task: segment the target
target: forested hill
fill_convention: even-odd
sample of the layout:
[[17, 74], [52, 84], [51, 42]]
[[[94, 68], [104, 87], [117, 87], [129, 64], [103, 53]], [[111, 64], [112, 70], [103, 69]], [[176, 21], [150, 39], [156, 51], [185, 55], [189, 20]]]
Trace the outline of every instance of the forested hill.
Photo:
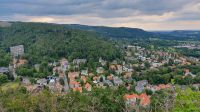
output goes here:
[[149, 38], [153, 36], [153, 34], [149, 32], [147, 32], [141, 29], [135, 28], [119, 27], [118, 28], [112, 27], [96, 26], [78, 25], [80, 24], [68, 24], [70, 25], [65, 25], [66, 28], [78, 29], [83, 30], [94, 32], [95, 32], [101, 35], [101, 36], [115, 38], [121, 38], [136, 39], [140, 39]]
[[10, 52], [9, 51], [9, 46], [19, 45], [21, 44], [25, 46], [26, 58], [28, 58], [32, 63], [36, 63], [44, 60], [51, 61], [55, 59], [60, 59], [61, 57], [65, 57], [71, 59], [80, 58], [93, 59], [97, 60], [100, 56], [107, 59], [111, 59], [120, 57], [120, 55], [119, 51], [112, 42], [103, 39], [98, 37], [96, 34], [90, 32], [71, 29], [67, 28], [62, 25], [51, 24], [43, 23], [29, 23], [15, 22], [10, 26], [4, 27], [0, 27], [0, 48], [1, 54]]
[[197, 31], [193, 30], [176, 30], [174, 31], [165, 31], [157, 32], [153, 32], [155, 36], [156, 36], [162, 39], [175, 40], [200, 40], [200, 31], [196, 30]]

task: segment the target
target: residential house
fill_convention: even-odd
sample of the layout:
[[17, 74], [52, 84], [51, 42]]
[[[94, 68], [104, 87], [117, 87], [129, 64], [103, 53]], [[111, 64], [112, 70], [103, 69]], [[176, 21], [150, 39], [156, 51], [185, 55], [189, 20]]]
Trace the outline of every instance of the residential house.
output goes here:
[[46, 86], [47, 84], [47, 79], [43, 78], [38, 80], [37, 79], [37, 84], [41, 86]]
[[107, 78], [103, 75], [101, 75], [99, 79], [100, 82], [104, 82], [106, 79]]
[[128, 45], [127, 48], [129, 50], [136, 50], [138, 46]]
[[135, 89], [137, 93], [142, 93], [140, 92], [144, 91], [145, 87], [148, 83], [148, 81], [146, 80], [140, 80], [142, 81], [138, 81], [136, 86]]
[[111, 65], [110, 64], [109, 69], [113, 71], [117, 70], [117, 69], [115, 65]]
[[125, 72], [123, 76], [123, 78], [127, 79], [128, 78], [132, 77], [132, 72]]
[[189, 57], [190, 60], [196, 62], [198, 62], [200, 59], [192, 57]]
[[134, 80], [133, 79], [132, 77], [129, 77], [123, 80], [129, 83], [130, 83]]
[[48, 66], [50, 66], [55, 67], [59, 65], [59, 62], [55, 62], [55, 60], [53, 63], [49, 63]]
[[145, 87], [141, 85], [138, 85], [135, 87], [135, 91], [138, 93], [142, 93], [144, 91]]
[[104, 84], [110, 87], [114, 86], [113, 85], [113, 83], [109, 80], [104, 80]]
[[172, 86], [168, 84], [164, 85], [166, 84], [161, 84], [157, 85], [148, 85], [147, 84], [146, 89], [152, 90], [150, 91], [155, 92], [162, 89], [167, 89], [172, 88]]
[[9, 68], [4, 67], [0, 67], [0, 74], [10, 73], [9, 72]]
[[47, 76], [47, 80], [51, 81], [49, 80], [54, 79], [56, 78], [53, 76]]
[[178, 59], [174, 59], [174, 63], [180, 64], [181, 62], [182, 64], [182, 60]]
[[126, 51], [126, 56], [130, 57], [131, 55], [132, 57], [132, 53], [130, 51]]
[[74, 93], [76, 91], [82, 93], [82, 87], [75, 87], [77, 88], [73, 88]]
[[150, 105], [150, 97], [143, 93], [144, 94], [139, 95], [135, 94], [129, 94], [131, 95], [128, 94], [124, 95], [124, 99], [127, 107], [134, 107], [138, 104], [136, 103], [138, 98], [140, 102], [138, 103], [142, 106], [145, 107], [149, 105]]
[[73, 88], [77, 88], [80, 87], [80, 82], [74, 81], [70, 81], [69, 85], [71, 89], [72, 88], [73, 90]]
[[87, 91], [91, 91], [92, 87], [89, 83], [87, 83], [85, 84], [85, 88]]
[[85, 83], [86, 83], [87, 79], [85, 76], [81, 76], [81, 80]]
[[112, 80], [113, 80], [114, 75], [113, 74], [109, 74], [111, 75], [107, 76], [107, 79], [111, 81]]
[[136, 105], [136, 103], [138, 96], [137, 94], [129, 94], [131, 95], [127, 94], [123, 96], [125, 97], [124, 98], [126, 106], [131, 107], [135, 107]]
[[87, 60], [85, 59], [74, 59], [73, 62], [73, 64], [78, 65], [80, 65], [82, 62], [83, 64], [86, 63]]
[[60, 61], [61, 68], [64, 72], [65, 71], [69, 68], [68, 66], [69, 64], [67, 59], [63, 59], [61, 60]]
[[122, 78], [121, 80], [119, 77], [115, 76], [114, 78], [113, 76], [113, 81], [114, 85], [118, 86], [123, 84]]
[[30, 85], [31, 83], [28, 77], [22, 77], [22, 83], [25, 85]]
[[52, 92], [55, 91], [56, 83], [56, 79], [55, 78], [51, 78], [49, 81], [49, 85], [48, 83], [49, 88]]
[[118, 74], [121, 74], [123, 72], [123, 68], [122, 65], [116, 65], [117, 69], [115, 72]]
[[100, 78], [96, 76], [94, 76], [93, 79], [93, 83], [96, 84], [98, 83]]
[[74, 81], [70, 81], [69, 85], [70, 87], [70, 89], [71, 87], [73, 91], [77, 91], [81, 93], [82, 93], [82, 88], [80, 82]]
[[139, 95], [140, 103], [141, 106], [145, 107], [149, 105], [150, 105], [150, 97], [143, 93], [144, 94]]
[[146, 80], [140, 80], [142, 81], [138, 81], [137, 84], [138, 85], [144, 86], [148, 84], [148, 81]]
[[87, 76], [88, 74], [88, 70], [81, 70], [81, 75], [83, 75]]
[[123, 65], [123, 71], [128, 72], [132, 72], [133, 71], [132, 66], [133, 65]]
[[105, 87], [103, 82], [100, 82], [96, 84], [96, 86], [102, 88], [106, 88], [106, 85]]
[[151, 68], [156, 68], [162, 66], [162, 63], [154, 62], [152, 63], [151, 64]]
[[113, 60], [112, 64], [115, 65], [117, 65], [117, 60]]
[[200, 89], [200, 84], [193, 84], [192, 87], [193, 87], [197, 90], [199, 91]]
[[91, 77], [95, 75], [92, 73], [87, 74]]
[[80, 72], [70, 72], [68, 73], [68, 77], [71, 81], [72, 78], [72, 80], [78, 77], [79, 77]]
[[104, 73], [104, 68], [102, 67], [98, 67], [96, 71], [99, 75], [100, 74]]
[[188, 76], [189, 75], [193, 77], [193, 78], [197, 76], [193, 74], [192, 74], [189, 69], [185, 69], [184, 72], [185, 72], [184, 77]]
[[101, 58], [99, 58], [99, 64], [100, 62], [102, 66], [105, 66], [107, 62], [108, 61], [106, 61]]
[[61, 67], [54, 67], [53, 70], [53, 75], [55, 76], [56, 73], [61, 74], [59, 73], [63, 73], [63, 71], [61, 69]]
[[127, 90], [131, 90], [131, 84], [127, 84], [126, 87]]

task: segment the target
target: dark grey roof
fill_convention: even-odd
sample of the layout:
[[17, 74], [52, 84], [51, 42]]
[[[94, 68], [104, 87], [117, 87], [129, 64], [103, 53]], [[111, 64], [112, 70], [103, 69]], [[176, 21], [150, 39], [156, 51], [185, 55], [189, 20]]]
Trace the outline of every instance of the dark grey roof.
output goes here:
[[137, 86], [143, 86], [149, 83], [148, 82], [147, 80], [142, 80], [137, 82]]
[[9, 71], [9, 69], [5, 67], [0, 67], [0, 73], [8, 73]]

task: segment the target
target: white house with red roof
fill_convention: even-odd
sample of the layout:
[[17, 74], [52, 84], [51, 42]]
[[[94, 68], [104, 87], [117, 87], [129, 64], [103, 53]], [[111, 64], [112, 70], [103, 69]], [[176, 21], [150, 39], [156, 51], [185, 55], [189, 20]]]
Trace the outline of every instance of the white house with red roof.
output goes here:
[[85, 84], [85, 88], [87, 91], [91, 91], [92, 90], [92, 86], [88, 83]]

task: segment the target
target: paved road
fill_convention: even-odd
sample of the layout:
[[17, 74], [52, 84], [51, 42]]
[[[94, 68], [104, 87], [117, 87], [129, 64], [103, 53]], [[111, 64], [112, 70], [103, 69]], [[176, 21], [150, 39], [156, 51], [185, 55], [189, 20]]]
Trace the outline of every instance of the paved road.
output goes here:
[[10, 69], [15, 80], [16, 78], [17, 80], [17, 75], [15, 71], [16, 63], [17, 60], [14, 58], [12, 60], [12, 64], [14, 65], [9, 65], [9, 69]]
[[64, 72], [64, 80], [65, 84], [64, 88], [65, 92], [69, 92], [69, 85], [68, 80], [65, 69], [63, 72]]

